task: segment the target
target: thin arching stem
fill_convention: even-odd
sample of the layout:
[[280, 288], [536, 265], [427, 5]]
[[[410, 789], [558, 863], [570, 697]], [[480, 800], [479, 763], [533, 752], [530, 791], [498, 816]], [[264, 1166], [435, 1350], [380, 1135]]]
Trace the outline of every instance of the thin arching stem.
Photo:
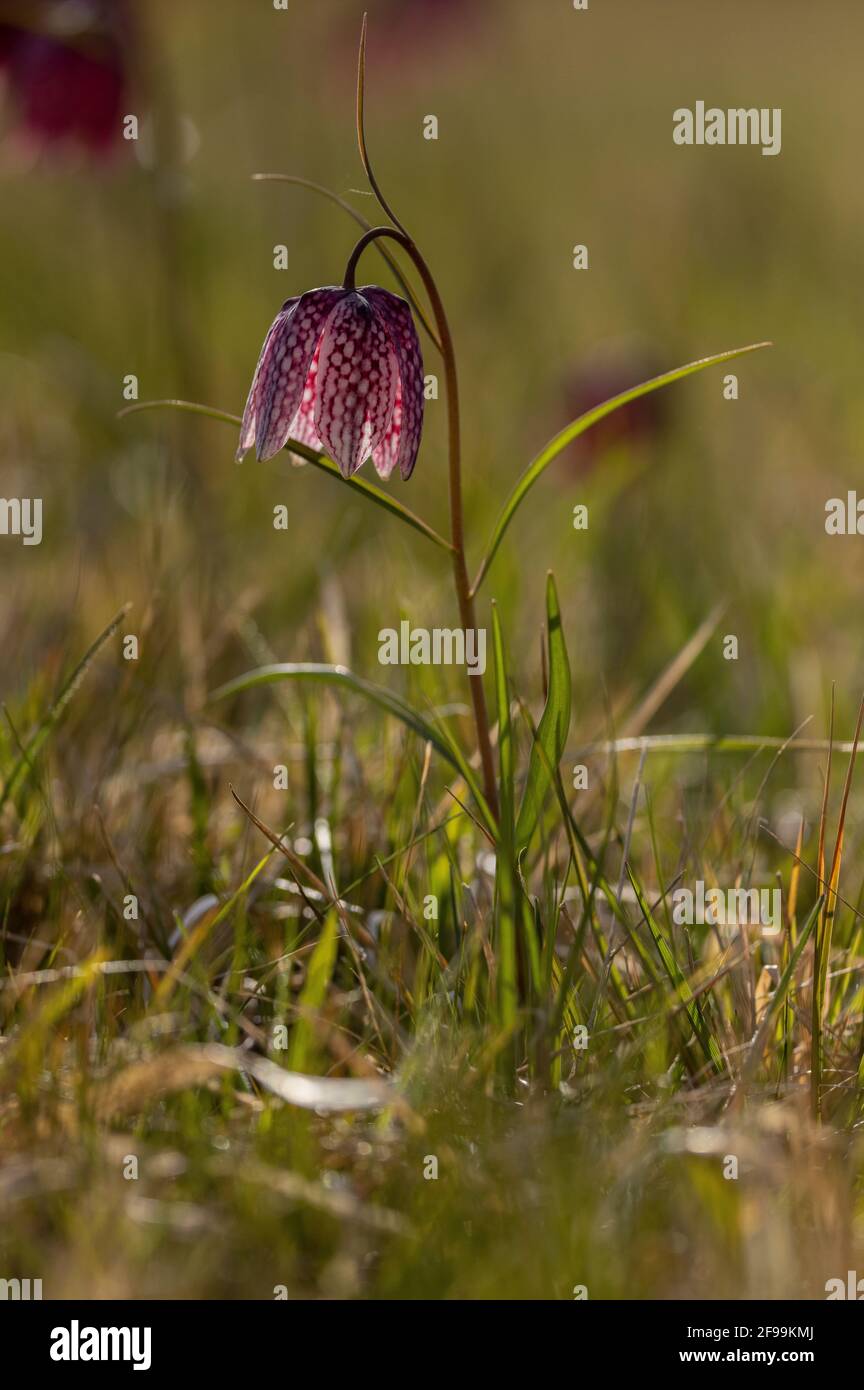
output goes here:
[[[405, 230], [382, 226], [366, 232], [354, 248], [346, 268], [344, 284], [346, 289], [354, 289], [357, 264], [364, 250], [377, 239], [387, 237], [401, 245], [413, 262], [424, 284], [433, 312], [441, 344], [447, 396], [450, 521], [454, 582], [462, 626], [467, 631], [476, 628], [475, 610], [466, 563], [461, 478], [461, 443], [458, 380], [453, 342], [445, 309], [430, 269], [413, 240]], [[486, 799], [493, 814], [497, 819], [498, 809], [497, 789], [491, 743], [489, 721], [482, 676], [469, 676], [469, 681]]]
[[[363, 15], [358, 61], [356, 114], [359, 152], [370, 186], [382, 209], [394, 225], [370, 229], [360, 238], [349, 260], [345, 277], [345, 288], [354, 289], [356, 266], [365, 248], [382, 237], [390, 238], [403, 247], [419, 272], [428, 296], [437, 327], [444, 367], [447, 400], [450, 520], [454, 582], [462, 627], [467, 631], [476, 628], [474, 601], [466, 565], [461, 476], [461, 444], [458, 378], [452, 337], [445, 309], [430, 269], [416, 244], [385, 198], [372, 169], [366, 142], [364, 116], [367, 16]], [[472, 702], [486, 800], [493, 815], [498, 817], [498, 799], [488, 715], [482, 676], [476, 675], [468, 678]]]
[[368, 153], [365, 136], [364, 111], [365, 87], [365, 61], [367, 26], [367, 15], [364, 11], [362, 22], [358, 62], [356, 105], [356, 121], [358, 145], [361, 159], [371, 188], [382, 209], [394, 225], [407, 236], [407, 231], [386, 200], [374, 175]]
[[[273, 173], [260, 173], [252, 176], [253, 180], [259, 182], [279, 182], [291, 184], [312, 191], [328, 200], [343, 210], [364, 230], [371, 230], [372, 224], [346, 200], [329, 188], [316, 182], [298, 176]], [[436, 333], [418, 302], [413, 288], [408, 282], [396, 260], [383, 246], [378, 246], [378, 250], [399, 284], [421, 325], [438, 351], [440, 352], [441, 346]]]

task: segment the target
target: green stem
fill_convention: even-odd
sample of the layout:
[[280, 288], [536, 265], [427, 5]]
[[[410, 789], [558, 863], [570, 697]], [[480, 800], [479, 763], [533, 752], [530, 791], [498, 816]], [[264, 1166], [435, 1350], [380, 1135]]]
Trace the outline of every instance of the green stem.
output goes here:
[[[434, 315], [441, 344], [447, 396], [450, 518], [450, 536], [453, 549], [453, 575], [461, 623], [466, 631], [476, 628], [474, 601], [466, 564], [461, 476], [461, 438], [457, 372], [453, 342], [445, 309], [430, 269], [411, 237], [404, 231], [393, 227], [381, 226], [369, 230], [360, 238], [349, 259], [344, 280], [345, 289], [354, 289], [357, 263], [366, 247], [379, 238], [388, 237], [401, 245], [413, 262], [424, 284]], [[488, 715], [482, 676], [468, 677], [486, 800], [493, 815], [498, 817], [498, 801]]]

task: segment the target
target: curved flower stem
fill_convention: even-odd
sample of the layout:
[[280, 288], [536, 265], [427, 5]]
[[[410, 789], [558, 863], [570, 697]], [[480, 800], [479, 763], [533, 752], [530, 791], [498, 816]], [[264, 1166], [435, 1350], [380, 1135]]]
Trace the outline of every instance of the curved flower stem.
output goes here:
[[[311, 191], [325, 198], [343, 210], [364, 230], [371, 230], [373, 224], [336, 192], [323, 185], [299, 176], [274, 173], [258, 173], [251, 176], [254, 182], [280, 182], [298, 186]], [[413, 287], [409, 284], [395, 258], [384, 247], [378, 246], [378, 250], [402, 289], [421, 325], [438, 351], [441, 352], [441, 344], [434, 330], [422, 308], [418, 303]]]
[[[365, 68], [367, 16], [363, 14], [357, 72], [356, 113], [357, 138], [361, 161], [371, 188], [381, 208], [394, 225], [370, 228], [357, 243], [346, 267], [345, 288], [353, 288], [356, 266], [365, 247], [383, 237], [389, 237], [403, 247], [419, 272], [435, 317], [444, 367], [447, 394], [450, 515], [454, 581], [461, 622], [466, 631], [476, 626], [474, 600], [466, 566], [461, 479], [461, 449], [458, 380], [453, 343], [445, 310], [431, 271], [416, 245], [386, 199], [372, 169], [365, 134]], [[487, 711], [482, 675], [468, 677], [472, 701], [485, 796], [492, 815], [498, 819], [498, 798]]]
[[362, 18], [357, 74], [356, 97], [356, 130], [360, 157], [372, 191], [382, 209], [396, 227], [406, 236], [408, 235], [406, 228], [394, 212], [385, 198], [371, 167], [365, 135], [364, 109], [365, 105], [365, 60], [368, 16], [365, 11]]
[[[475, 608], [466, 564], [461, 477], [461, 442], [457, 368], [452, 338], [445, 309], [430, 269], [412, 238], [403, 229], [381, 226], [371, 229], [362, 236], [353, 250], [346, 269], [344, 284], [346, 289], [354, 289], [357, 263], [366, 247], [379, 238], [388, 237], [402, 246], [416, 267], [428, 295], [440, 339], [445, 375], [448, 417], [450, 521], [454, 581], [462, 626], [466, 631], [476, 627]], [[482, 675], [468, 677], [473, 709], [486, 799], [493, 815], [498, 817], [498, 799], [488, 715]]]

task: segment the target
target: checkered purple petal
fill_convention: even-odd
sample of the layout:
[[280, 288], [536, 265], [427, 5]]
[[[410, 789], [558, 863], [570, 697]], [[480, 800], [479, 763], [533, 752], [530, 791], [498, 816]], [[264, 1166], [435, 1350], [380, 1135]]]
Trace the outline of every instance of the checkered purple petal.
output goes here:
[[343, 476], [350, 477], [379, 445], [385, 435], [393, 415], [398, 379], [398, 367], [390, 335], [381, 318], [358, 292], [352, 291], [346, 294], [331, 312], [323, 335], [318, 369], [314, 413], [314, 422], [321, 440], [339, 466]]
[[274, 334], [282, 327], [286, 319], [298, 301], [299, 297], [295, 297], [286, 301], [267, 333], [258, 360], [242, 418], [240, 437], [236, 458], [238, 463], [255, 441], [257, 410], [259, 398], [259, 385], [262, 367]]
[[398, 419], [395, 410], [390, 430], [373, 460], [380, 475], [387, 477], [397, 461], [403, 480], [409, 479], [415, 465], [422, 432], [424, 405], [424, 374], [421, 348], [410, 307], [405, 300], [379, 287], [365, 285], [359, 292], [372, 306], [379, 319], [386, 326], [397, 360], [400, 383], [397, 399]]
[[311, 364], [330, 315], [347, 293], [336, 286], [306, 292], [285, 316], [269, 340], [261, 367], [257, 390], [255, 439], [257, 458], [268, 460], [283, 448], [289, 437], [292, 422], [301, 404]]

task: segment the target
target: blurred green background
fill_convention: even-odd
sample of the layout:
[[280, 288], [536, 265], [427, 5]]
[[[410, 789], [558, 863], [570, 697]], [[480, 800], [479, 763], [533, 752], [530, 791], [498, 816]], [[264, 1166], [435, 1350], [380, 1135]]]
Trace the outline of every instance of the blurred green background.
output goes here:
[[[577, 743], [605, 732], [607, 712], [646, 688], [718, 601], [729, 605], [718, 632], [652, 728], [785, 734], [809, 714], [823, 737], [830, 681], [834, 680], [845, 734], [863, 677], [855, 632], [860, 564], [857, 539], [825, 536], [824, 502], [857, 485], [860, 425], [858, 277], [862, 212], [858, 59], [864, 16], [856, 3], [766, 5], [614, 2], [575, 12], [567, 0], [528, 6], [503, 0], [370, 0], [367, 133], [380, 182], [436, 272], [453, 326], [462, 380], [469, 549], [476, 565], [506, 490], [547, 438], [581, 408], [598, 372], [614, 389], [705, 354], [769, 337], [775, 347], [739, 362], [740, 400], [724, 401], [722, 368], [668, 389], [647, 429], [558, 461], [517, 515], [481, 596], [501, 601], [518, 681], [526, 696], [537, 697], [543, 572], [555, 568], [575, 670]], [[230, 426], [165, 415], [115, 419], [127, 373], [137, 375], [141, 399], [177, 395], [240, 413], [264, 331], [287, 295], [341, 279], [356, 227], [338, 208], [297, 187], [250, 182], [254, 171], [292, 172], [329, 185], [373, 219], [353, 135], [354, 69], [362, 6], [335, 0], [292, 6], [189, 3], [128, 6], [123, 111], [139, 115], [142, 136], [97, 159], [69, 143], [25, 144], [7, 91], [2, 164], [0, 442], [4, 495], [43, 496], [45, 539], [38, 549], [0, 541], [3, 696], [19, 691], [49, 662], [66, 660], [128, 599], [140, 627], [156, 605], [154, 698], [174, 699], [178, 661], [195, 692], [238, 670], [237, 653], [213, 651], [207, 635], [233, 606], [251, 612], [280, 660], [335, 655], [377, 679], [377, 631], [406, 615], [427, 627], [455, 621], [445, 560], [318, 472], [279, 461], [235, 467]], [[672, 142], [672, 110], [696, 103], [783, 108], [783, 153], [767, 159], [755, 148], [680, 148]], [[389, 486], [440, 529], [447, 526], [441, 400], [429, 404], [421, 460], [411, 483]], [[321, 595], [340, 612], [339, 652], [322, 652]], [[739, 636], [738, 663], [722, 659], [722, 634]], [[572, 530], [575, 503], [590, 505], [589, 531]], [[392, 282], [372, 251], [362, 277]], [[589, 246], [589, 270], [571, 268], [575, 243]], [[289, 532], [273, 530], [273, 506], [289, 507]], [[438, 141], [422, 138], [427, 113], [439, 118]], [[189, 613], [175, 632], [168, 596]], [[275, 245], [287, 246], [287, 270], [273, 268]]]
[[[434, 815], [417, 790], [422, 749], [359, 701], [273, 689], [227, 711], [202, 705], [215, 685], [267, 660], [336, 660], [410, 695], [416, 705], [467, 698], [461, 671], [378, 668], [379, 628], [457, 623], [444, 555], [333, 480], [281, 458], [236, 467], [231, 426], [168, 412], [118, 417], [126, 376], [137, 376], [140, 400], [178, 396], [240, 414], [265, 330], [288, 295], [340, 280], [358, 231], [345, 213], [300, 187], [251, 182], [255, 171], [292, 173], [327, 185], [375, 221], [354, 137], [354, 83], [361, 3], [110, 3], [90, 9], [114, 43], [115, 117], [138, 115], [140, 138], [96, 151], [55, 135], [70, 114], [57, 68], [33, 95], [45, 42], [103, 56], [74, 28], [87, 6], [0, 0], [0, 496], [44, 499], [42, 546], [0, 536], [0, 694], [21, 734], [37, 727], [64, 675], [123, 603], [141, 647], [137, 664], [106, 647], [2, 829], [4, 963], [21, 970], [85, 959], [97, 948], [169, 958], [204, 893], [227, 902], [263, 851], [229, 794], [229, 779], [310, 858], [317, 811], [329, 817], [342, 887]], [[574, 679], [573, 750], [616, 729], [717, 605], [727, 605], [714, 633], [649, 723], [649, 731], [787, 735], [809, 715], [808, 736], [826, 737], [831, 683], [837, 683], [837, 733], [848, 739], [864, 676], [859, 642], [860, 538], [825, 535], [825, 502], [857, 487], [860, 469], [861, 80], [864, 10], [854, 1], [594, 0], [580, 13], [567, 0], [368, 0], [367, 135], [378, 179], [434, 270], [451, 318], [461, 375], [467, 520], [472, 573], [510, 486], [549, 437], [597, 398], [707, 354], [769, 338], [775, 346], [735, 363], [740, 399], [724, 400], [722, 367], [690, 378], [556, 462], [520, 509], [481, 591], [478, 621], [499, 601], [516, 691], [540, 709], [544, 572], [556, 574]], [[633, 1085], [628, 1049], [610, 1027], [595, 1070], [611, 1096], [608, 1125], [566, 1106], [560, 1147], [528, 1108], [500, 1163], [496, 1128], [476, 1116], [448, 1047], [478, 1084], [457, 1030], [431, 1028], [421, 1005], [381, 1052], [333, 1053], [328, 1065], [416, 1065], [418, 1091], [441, 1084], [453, 1111], [409, 1144], [409, 1164], [393, 1177], [381, 1153], [387, 1134], [327, 1136], [329, 1161], [399, 1208], [417, 1202], [423, 1231], [410, 1265], [381, 1263], [377, 1289], [565, 1296], [592, 1260], [592, 1293], [821, 1294], [825, 1278], [852, 1266], [855, 1178], [831, 1187], [823, 1143], [767, 1118], [758, 1135], [759, 1178], [732, 1219], [733, 1193], [687, 1134], [671, 1133], [663, 1186], [623, 1142], [626, 1106], [636, 1113], [636, 1145], [651, 1138], [637, 1102], [667, 1093], [670, 1056], [644, 1048], [651, 1091]], [[286, 1225], [275, 1257], [276, 1217], [242, 1188], [250, 1125], [245, 1101], [218, 1118], [235, 1147], [233, 1246], [216, 1222], [190, 1279], [186, 1245], [170, 1278], [145, 1234], [117, 1236], [123, 1189], [114, 1152], [79, 1181], [91, 1200], [31, 1206], [18, 1227], [20, 1272], [50, 1228], [60, 1287], [182, 1293], [287, 1280], [339, 1294], [361, 1287], [370, 1267], [361, 1246]], [[731, 884], [747, 873], [761, 802], [735, 760], [656, 758], [648, 772], [666, 776], [656, 827], [639, 812], [632, 856], [653, 893], [684, 865]], [[169, 1030], [186, 1040], [221, 1036], [222, 1018], [188, 994], [185, 1014], [148, 1016], [144, 983], [110, 993], [108, 1006], [39, 1033], [32, 1071], [71, 1088], [68, 1051], [87, 1069], [130, 1057]], [[232, 1042], [249, 1020], [246, 971], [286, 954], [298, 916], [269, 884], [201, 958], [228, 999]], [[701, 100], [720, 107], [782, 107], [782, 154], [766, 159], [757, 148], [681, 148], [672, 143], [673, 111]], [[186, 1197], [222, 1199], [207, 1147], [214, 1093], [188, 1091], [153, 1132], [192, 1153]], [[429, 403], [421, 456], [411, 483], [387, 486], [440, 530], [448, 528], [442, 398]], [[812, 862], [821, 788], [816, 758], [803, 754], [772, 773], [770, 814], [787, 843], [806, 811]], [[459, 1152], [450, 1224], [416, 1177], [427, 1144]], [[307, 1135], [295, 1113], [264, 1111], [257, 1136], [276, 1167]], [[860, 997], [844, 1006], [836, 1053], [858, 1098]], [[754, 991], [732, 997], [726, 1040], [737, 1056], [755, 1029]], [[467, 833], [461, 861], [491, 919], [489, 853]], [[861, 809], [851, 804], [844, 890], [860, 889]], [[53, 136], [27, 122], [27, 102], [48, 93]], [[393, 1016], [403, 1023], [402, 978], [386, 948], [379, 979], [399, 985]], [[858, 967], [860, 936], [844, 917], [843, 972]], [[804, 1098], [807, 1032], [801, 1019], [792, 1079]], [[384, 920], [388, 886], [366, 884], [363, 909]], [[9, 1150], [40, 1142], [7, 1113]], [[17, 734], [1, 723], [0, 767], [15, 764]], [[291, 762], [291, 797], [273, 791], [273, 763]], [[131, 882], [143, 905], [137, 928], [119, 910]], [[635, 759], [612, 808], [626, 824]], [[373, 250], [360, 277], [393, 286]], [[674, 1119], [698, 1122], [693, 1088]], [[575, 504], [589, 505], [588, 531], [572, 528]], [[590, 269], [573, 270], [573, 245], [586, 244]], [[723, 660], [724, 635], [739, 637], [738, 662]], [[599, 798], [582, 823], [598, 843]], [[22, 58], [12, 27], [40, 40]], [[549, 1220], [533, 1220], [536, 1177]], [[273, 529], [278, 504], [288, 506], [288, 532]], [[438, 117], [439, 139], [423, 139], [426, 116]], [[290, 1158], [317, 1176], [318, 1154]], [[274, 246], [286, 245], [287, 270], [274, 269]], [[38, 1033], [37, 1002], [20, 996]], [[332, 1018], [357, 1003], [338, 994]], [[428, 803], [443, 792], [436, 764]], [[542, 864], [551, 884], [565, 860]], [[792, 863], [769, 844], [772, 868]], [[428, 888], [418, 854], [416, 895]]]

